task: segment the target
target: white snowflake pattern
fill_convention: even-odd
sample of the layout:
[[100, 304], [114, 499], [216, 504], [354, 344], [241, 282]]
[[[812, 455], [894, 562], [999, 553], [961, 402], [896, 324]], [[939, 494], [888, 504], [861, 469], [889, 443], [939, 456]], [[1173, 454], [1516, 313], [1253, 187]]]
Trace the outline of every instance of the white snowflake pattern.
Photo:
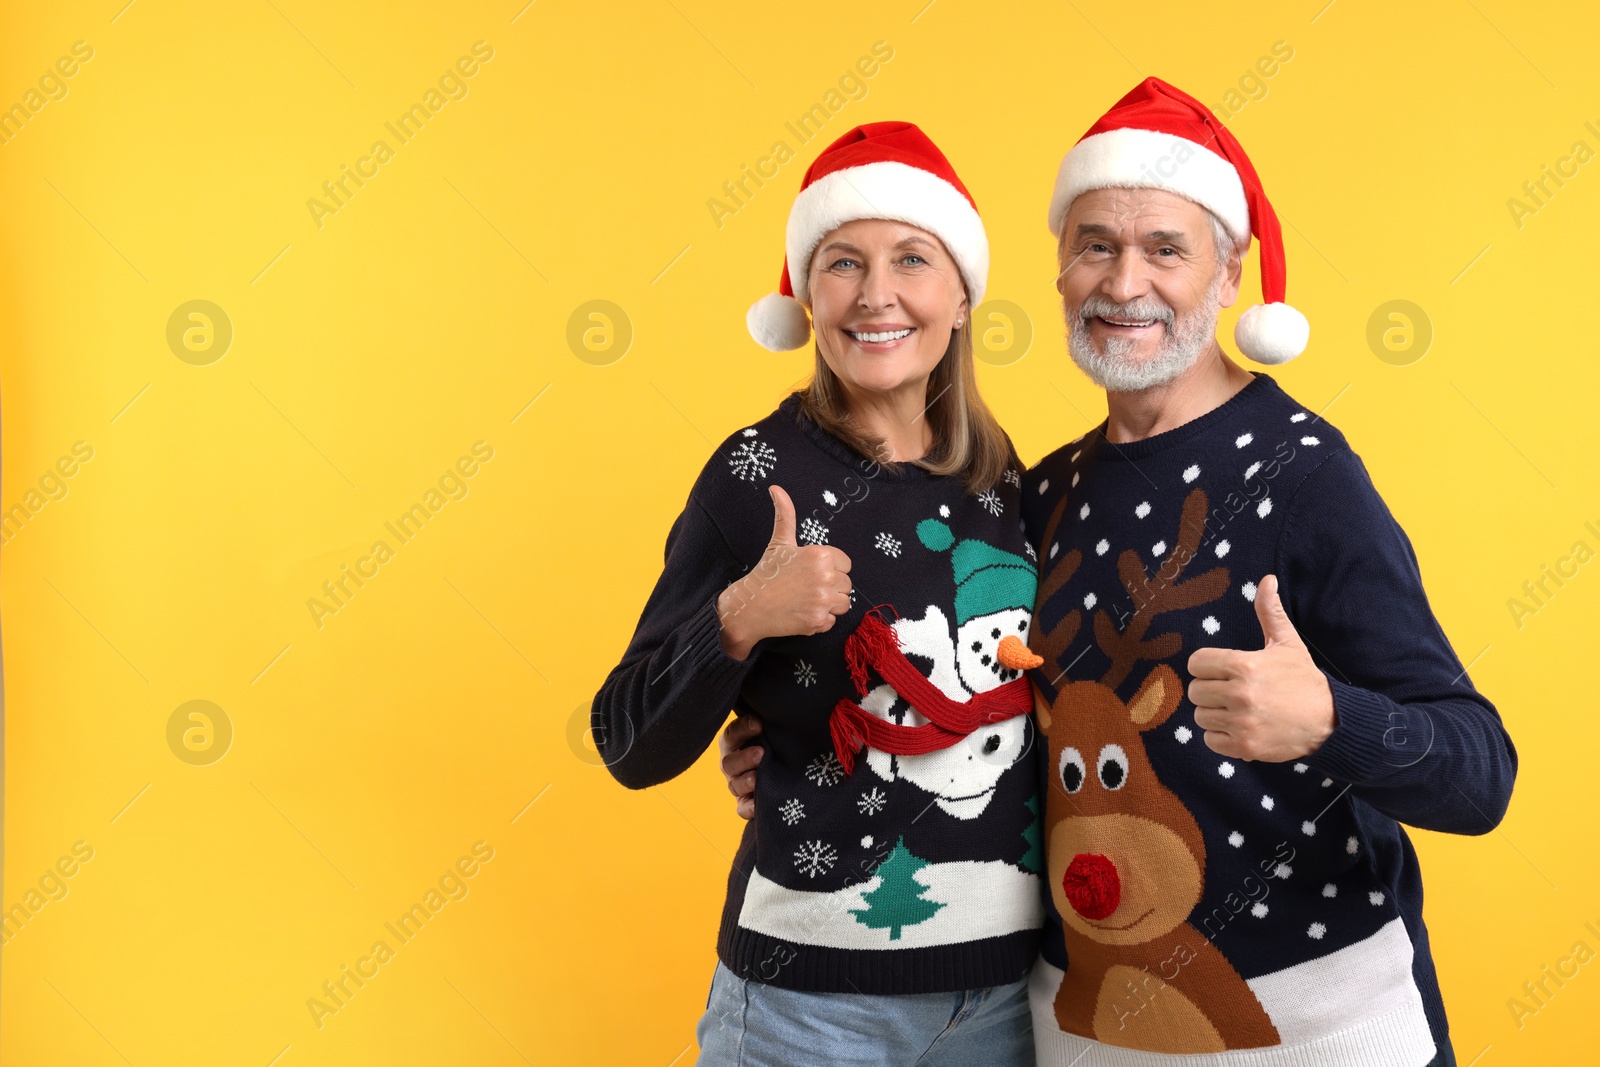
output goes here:
[[808, 516], [802, 523], [798, 535], [798, 540], [803, 543], [823, 545], [828, 544], [829, 528], [812, 516]]
[[837, 852], [833, 847], [819, 840], [805, 841], [793, 854], [796, 866], [799, 872], [813, 879], [819, 875], [827, 873], [837, 862]]
[[813, 759], [804, 770], [804, 774], [807, 779], [820, 786], [832, 786], [843, 780], [844, 774], [842, 766], [833, 752], [827, 752]]
[[766, 477], [775, 468], [777, 460], [776, 451], [764, 441], [746, 441], [739, 444], [728, 457], [731, 472], [740, 479], [753, 482]]
[[860, 796], [857, 800], [858, 810], [869, 816], [877, 813], [882, 810], [886, 804], [887, 796], [879, 789], [875, 787], [868, 792]]
[[804, 687], [809, 687], [817, 683], [818, 676], [814, 667], [802, 658], [796, 661], [794, 678], [795, 682]]
[[1007, 483], [1020, 489], [1021, 483], [1020, 473], [1013, 469], [1009, 469], [1003, 473], [1003, 480]]
[[794, 825], [805, 817], [804, 805], [797, 799], [791, 798], [779, 807], [779, 813], [786, 825]]
[[876, 536], [873, 546], [892, 558], [898, 558], [901, 552], [902, 542], [887, 532], [879, 532]]
[[989, 511], [991, 515], [998, 516], [1002, 513], [1003, 505], [997, 493], [990, 489], [978, 494], [978, 501]]

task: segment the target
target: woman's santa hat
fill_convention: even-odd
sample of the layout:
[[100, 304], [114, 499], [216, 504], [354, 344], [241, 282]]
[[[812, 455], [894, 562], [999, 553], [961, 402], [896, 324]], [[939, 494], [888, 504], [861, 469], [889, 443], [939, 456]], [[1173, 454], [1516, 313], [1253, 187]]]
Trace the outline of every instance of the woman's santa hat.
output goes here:
[[975, 203], [943, 154], [920, 129], [911, 123], [887, 121], [857, 126], [828, 146], [807, 170], [787, 222], [785, 263], [778, 292], [761, 298], [747, 312], [747, 328], [757, 343], [774, 352], [800, 348], [810, 336], [808, 277], [811, 257], [824, 236], [841, 225], [859, 219], [886, 219], [907, 223], [936, 235], [957, 262], [971, 308], [983, 301], [989, 258], [987, 237]]
[[1235, 341], [1242, 352], [1257, 363], [1282, 364], [1304, 352], [1310, 329], [1304, 314], [1284, 302], [1286, 277], [1280, 223], [1243, 148], [1203, 104], [1161, 80], [1151, 76], [1117, 102], [1067, 153], [1060, 166], [1049, 211], [1049, 227], [1059, 240], [1070, 203], [1081, 193], [1098, 188], [1159, 188], [1185, 197], [1214, 212], [1237, 243], [1246, 243], [1253, 232], [1259, 243], [1263, 304], [1248, 308], [1235, 327]]

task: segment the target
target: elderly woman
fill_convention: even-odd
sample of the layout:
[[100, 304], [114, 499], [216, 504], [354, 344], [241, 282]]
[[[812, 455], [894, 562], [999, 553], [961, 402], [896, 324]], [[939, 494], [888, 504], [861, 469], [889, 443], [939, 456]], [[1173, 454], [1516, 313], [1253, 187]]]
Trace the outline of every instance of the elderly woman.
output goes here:
[[812, 164], [789, 218], [781, 290], [751, 307], [748, 327], [771, 350], [798, 348], [815, 331], [815, 375], [770, 414], [729, 436], [703, 469], [667, 539], [664, 568], [626, 651], [593, 702], [592, 733], [614, 777], [638, 789], [679, 776], [715, 740], [730, 707], [762, 723], [761, 788], [730, 873], [707, 1009], [697, 1028], [702, 1064], [1030, 1064], [1033, 1053], [1026, 984], [1042, 925], [1038, 801], [1025, 670], [1040, 663], [1026, 648], [1036, 585], [1034, 553], [1020, 529], [1020, 460], [977, 393], [969, 319], [985, 288], [989, 249], [975, 204], [943, 155], [915, 125], [888, 121], [855, 128]]

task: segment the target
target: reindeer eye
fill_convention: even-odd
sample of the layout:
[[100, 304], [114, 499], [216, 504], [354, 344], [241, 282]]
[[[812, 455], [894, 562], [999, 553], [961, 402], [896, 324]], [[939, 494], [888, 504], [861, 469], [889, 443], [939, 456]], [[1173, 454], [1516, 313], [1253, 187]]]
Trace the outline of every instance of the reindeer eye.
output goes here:
[[1076, 748], [1066, 747], [1059, 756], [1059, 772], [1063, 785], [1069, 794], [1078, 792], [1084, 784], [1086, 770], [1084, 760]]
[[1098, 760], [1098, 772], [1101, 783], [1108, 790], [1119, 790], [1125, 783], [1128, 774], [1129, 762], [1125, 752], [1118, 744], [1108, 744], [1102, 748]]

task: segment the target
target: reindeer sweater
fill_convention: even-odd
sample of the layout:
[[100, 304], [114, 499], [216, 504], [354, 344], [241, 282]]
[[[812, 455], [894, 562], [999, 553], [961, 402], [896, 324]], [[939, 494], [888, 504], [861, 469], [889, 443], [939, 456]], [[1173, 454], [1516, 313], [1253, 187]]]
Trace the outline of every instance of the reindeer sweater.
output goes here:
[[[593, 702], [591, 728], [613, 776], [634, 789], [660, 784], [683, 772], [714, 742], [732, 707], [763, 720], [756, 809], [732, 862], [717, 949], [722, 962], [743, 977], [795, 989], [882, 994], [960, 990], [1020, 981], [1036, 960], [1043, 896], [1031, 689], [1023, 668], [1036, 585], [1035, 558], [1021, 528], [1019, 460], [993, 488], [969, 494], [958, 479], [904, 464], [891, 473], [804, 418], [793, 394], [773, 414], [725, 439], [702, 471], [666, 541], [665, 566], [627, 649]], [[717, 595], [761, 561], [774, 529], [768, 485], [782, 485], [795, 503], [798, 543], [834, 545], [851, 558], [852, 607], [823, 634], [760, 640], [745, 661], [731, 659], [721, 647]]]
[[[1401, 823], [1442, 832], [1483, 835], [1506, 810], [1516, 769], [1516, 754], [1492, 704], [1476, 692], [1428, 605], [1412, 546], [1341, 434], [1260, 373], [1224, 404], [1187, 424], [1134, 443], [1109, 444], [1102, 425], [1042, 460], [1025, 478], [1023, 511], [1042, 562], [1032, 647], [1047, 660], [1036, 674], [1045, 756], [1046, 933], [1031, 986], [1040, 1064], [1414, 1067], [1447, 1046], [1447, 1023], [1429, 950], [1418, 861]], [[1252, 603], [1259, 580], [1276, 573], [1285, 609], [1332, 688], [1337, 723], [1322, 747], [1300, 760], [1278, 764], [1227, 759], [1206, 747], [1186, 693], [1188, 656], [1202, 646], [1260, 650], [1264, 638]]]

